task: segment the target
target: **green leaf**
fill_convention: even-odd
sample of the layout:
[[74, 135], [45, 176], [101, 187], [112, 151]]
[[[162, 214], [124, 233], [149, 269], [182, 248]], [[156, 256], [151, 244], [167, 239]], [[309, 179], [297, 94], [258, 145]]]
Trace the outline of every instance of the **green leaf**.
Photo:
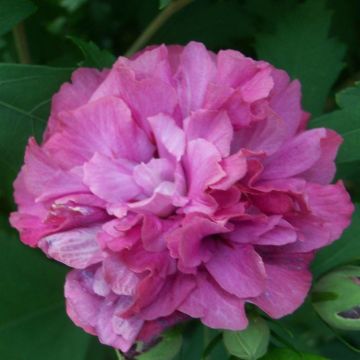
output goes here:
[[316, 302], [313, 301], [313, 306], [323, 320], [329, 324], [330, 326], [338, 329], [347, 330], [360, 331], [360, 316], [357, 314], [360, 306], [360, 285], [359, 281], [360, 277], [360, 266], [346, 266], [331, 272], [322, 277], [315, 283], [313, 291], [315, 293], [323, 293], [332, 292], [337, 295], [335, 299], [331, 298], [324, 301]]
[[329, 30], [331, 23], [331, 12], [326, 9], [324, 0], [313, 1], [309, 0], [299, 5], [277, 23], [277, 31], [273, 34], [260, 34], [256, 40], [256, 50], [259, 58], [266, 60], [274, 65], [287, 71], [292, 77], [300, 80], [302, 84], [304, 108], [317, 116], [322, 112], [327, 95], [343, 67], [342, 61], [345, 51], [345, 46], [333, 39], [329, 39]]
[[224, 343], [226, 348], [230, 354], [245, 360], [255, 360], [261, 358], [266, 352], [268, 347], [270, 335], [270, 330], [265, 320], [260, 317], [256, 317], [251, 319], [247, 328], [242, 331], [224, 331], [223, 335], [224, 337]]
[[61, 0], [60, 5], [68, 11], [71, 12], [73, 12], [79, 9], [87, 0]]
[[348, 88], [337, 94], [336, 99], [337, 103], [341, 109], [324, 115], [317, 118], [310, 122], [311, 127], [325, 127], [333, 129], [341, 134], [344, 138], [344, 142], [341, 147], [337, 159], [337, 163], [346, 163], [360, 160], [359, 144], [360, 142], [360, 85], [359, 83], [354, 87]]
[[331, 245], [319, 251], [316, 256], [315, 260], [312, 265], [313, 272], [316, 277], [340, 265], [360, 259], [359, 251], [360, 237], [360, 209], [358, 205], [353, 216], [352, 223], [348, 229], [346, 229], [342, 237]]
[[182, 333], [183, 337], [183, 342], [181, 350], [178, 355], [175, 359], [178, 360], [200, 360], [205, 346], [204, 337], [204, 333], [205, 327], [198, 321], [192, 321], [184, 325]]
[[15, 25], [23, 20], [36, 11], [36, 6], [31, 2], [27, 0], [0, 0], [0, 36], [12, 29]]
[[327, 360], [327, 359], [321, 356], [311, 354], [301, 353], [296, 352], [290, 349], [282, 348], [278, 348], [272, 350], [266, 354], [267, 355], [262, 358], [262, 360]]
[[2, 176], [0, 187], [0, 206], [3, 206], [5, 201], [8, 207], [11, 202], [12, 183], [23, 161], [24, 155], [24, 149], [29, 137], [35, 135], [39, 138], [46, 124], [49, 112], [49, 108], [52, 96], [62, 83], [69, 79], [72, 69], [53, 68], [40, 66], [0, 64], [0, 150], [2, 155], [0, 158], [0, 172]]
[[171, 360], [177, 355], [181, 348], [182, 344], [182, 335], [178, 329], [171, 329], [162, 335], [162, 339], [159, 344], [156, 345], [148, 351], [138, 356], [138, 360], [159, 360], [157, 359], [166, 360]]
[[159, 9], [163, 9], [164, 8], [170, 4], [172, 0], [159, 0]]
[[112, 54], [106, 50], [102, 50], [96, 45], [92, 42], [87, 42], [81, 39], [74, 37], [69, 37], [79, 48], [82, 52], [84, 56], [84, 62], [80, 65], [87, 67], [93, 67], [101, 69], [104, 68], [108, 68], [112, 66], [116, 59], [116, 57]]
[[0, 282], [0, 359], [23, 360], [29, 359], [44, 360], [85, 360], [90, 337], [74, 325], [66, 316], [64, 303], [63, 286], [66, 268], [49, 260], [40, 251], [29, 248], [20, 243], [16, 235], [9, 231], [5, 232], [5, 226], [1, 226], [0, 235], [0, 269], [1, 273]]

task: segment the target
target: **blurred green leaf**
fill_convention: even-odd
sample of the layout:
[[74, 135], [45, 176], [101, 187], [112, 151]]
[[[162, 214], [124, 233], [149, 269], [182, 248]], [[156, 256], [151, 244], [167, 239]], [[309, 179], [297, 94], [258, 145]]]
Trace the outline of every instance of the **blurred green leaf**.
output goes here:
[[358, 84], [354, 87], [348, 88], [337, 94], [336, 99], [337, 103], [341, 109], [321, 116], [311, 122], [311, 127], [325, 127], [333, 129], [341, 134], [344, 138], [344, 142], [341, 147], [337, 159], [337, 163], [345, 163], [360, 160], [359, 144], [360, 142], [360, 84]]
[[138, 360], [159, 360], [157, 359], [166, 360], [171, 360], [177, 355], [181, 348], [182, 344], [182, 336], [179, 330], [175, 328], [168, 331], [162, 335], [162, 340], [156, 345], [148, 351], [138, 356]]
[[169, 5], [170, 4], [172, 0], [159, 0], [159, 8], [162, 9]]
[[358, 206], [353, 216], [352, 223], [348, 229], [346, 229], [342, 237], [331, 245], [320, 250], [317, 254], [315, 260], [312, 265], [312, 269], [315, 276], [320, 275], [340, 265], [354, 261], [360, 258], [359, 250], [360, 246], [360, 210]]
[[311, 354], [299, 353], [294, 351], [290, 349], [282, 348], [277, 348], [279, 349], [274, 349], [268, 352], [261, 360], [327, 360], [327, 359], [321, 356]]
[[256, 360], [263, 356], [266, 352], [269, 344], [270, 332], [269, 328], [265, 320], [260, 317], [256, 317], [251, 319], [247, 329], [240, 331], [224, 331], [223, 335], [224, 337], [224, 343], [226, 348], [230, 354], [245, 360]]
[[0, 231], [0, 245], [2, 250], [0, 254], [0, 269], [1, 273], [0, 284], [0, 358], [10, 360], [26, 360], [30, 359], [43, 360], [85, 360], [89, 342], [91, 337], [78, 328], [67, 318], [64, 305], [63, 286], [66, 268], [47, 259], [40, 251], [25, 247], [12, 232], [5, 232], [3, 225]]
[[326, 98], [332, 85], [338, 77], [343, 67], [342, 61], [345, 51], [345, 46], [333, 39], [329, 39], [329, 31], [331, 23], [331, 12], [325, 8], [325, 0], [313, 1], [309, 0], [299, 5], [277, 23], [275, 34], [262, 34], [256, 37], [256, 48], [259, 58], [269, 61], [275, 66], [286, 70], [292, 77], [300, 80], [302, 84], [304, 108], [317, 116], [322, 112]]
[[12, 29], [15, 25], [23, 20], [32, 14], [36, 10], [36, 6], [31, 2], [27, 0], [0, 0], [0, 35], [5, 33]]
[[197, 360], [201, 359], [204, 347], [204, 326], [198, 321], [192, 321], [184, 326], [183, 333], [183, 344], [179, 353], [175, 359], [178, 360]]
[[[251, 18], [241, 1], [235, 0], [218, 1], [210, 0], [196, 0], [174, 15], [155, 35], [151, 40], [152, 43], [184, 44], [194, 40], [204, 42], [206, 46], [211, 49], [215, 49], [238, 46], [239, 40], [248, 37], [253, 36], [255, 30], [252, 16]], [[156, 14], [157, 9], [151, 7], [151, 1], [147, 1], [145, 5], [143, 1], [141, 12], [143, 13], [143, 29]]]
[[64, 82], [69, 79], [72, 69], [60, 68], [54, 68], [42, 66], [19, 65], [9, 64], [0, 64], [0, 150], [2, 155], [0, 158], [0, 172], [2, 175], [2, 179], [0, 187], [0, 206], [4, 205], [4, 199], [9, 205], [11, 201], [12, 188], [11, 184], [15, 177], [23, 161], [24, 155], [24, 149], [29, 137], [35, 135], [39, 138], [46, 124], [52, 95], [57, 91], [60, 85]]
[[74, 37], [69, 37], [80, 49], [84, 56], [84, 62], [80, 65], [87, 67], [93, 67], [101, 69], [104, 68], [110, 68], [116, 60], [116, 57], [106, 50], [102, 50], [96, 45], [92, 42], [87, 42], [81, 39]]
[[80, 8], [87, 0], [61, 0], [60, 5], [66, 9], [70, 12], [73, 12]]

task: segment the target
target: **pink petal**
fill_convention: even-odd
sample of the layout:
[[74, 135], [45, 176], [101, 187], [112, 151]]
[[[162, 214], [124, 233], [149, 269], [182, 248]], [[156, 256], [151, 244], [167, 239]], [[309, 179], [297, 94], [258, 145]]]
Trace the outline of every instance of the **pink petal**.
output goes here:
[[265, 288], [266, 275], [264, 265], [261, 258], [251, 245], [219, 244], [214, 249], [213, 257], [205, 264], [206, 268], [218, 284], [227, 292], [241, 298], [252, 297], [260, 295]]
[[204, 101], [208, 84], [214, 80], [216, 73], [216, 66], [214, 61], [202, 43], [191, 42], [185, 46], [181, 55], [180, 56], [180, 63], [176, 77], [178, 83], [177, 88], [180, 106], [184, 117], [190, 114], [190, 112], [201, 108]]
[[244, 177], [248, 169], [247, 164], [247, 158], [243, 151], [240, 151], [222, 160], [220, 163], [223, 169], [226, 174], [227, 175], [218, 181], [218, 182], [211, 186], [211, 188], [224, 190], [228, 189], [233, 185]]
[[179, 308], [180, 311], [194, 318], [200, 318], [203, 324], [211, 328], [219, 329], [242, 330], [246, 328], [248, 324], [244, 307], [244, 301], [234, 296], [229, 294], [223, 290], [215, 283], [211, 280], [210, 276], [202, 272], [197, 275], [197, 288], [196, 288]]
[[234, 141], [237, 147], [232, 150], [235, 152], [243, 148], [256, 152], [263, 152], [270, 155], [276, 152], [283, 144], [287, 136], [287, 127], [283, 120], [276, 114], [270, 111], [266, 119], [253, 123], [247, 128], [243, 128], [234, 134]]
[[290, 82], [289, 76], [287, 75], [285, 71], [273, 69], [272, 76], [274, 80], [274, 87], [271, 93], [271, 97], [270, 104], [272, 109], [283, 119], [287, 126], [288, 130], [288, 136], [291, 137], [296, 134], [300, 127], [302, 119], [304, 113], [301, 108], [301, 83], [297, 80]]
[[88, 269], [86, 270], [74, 270], [69, 273], [66, 278], [65, 287], [66, 309], [69, 316], [76, 325], [82, 328], [87, 332], [93, 335], [96, 335], [96, 330], [95, 328], [99, 309], [102, 303], [103, 299], [97, 295], [93, 293], [92, 288], [95, 269]]
[[55, 135], [47, 141], [45, 148], [59, 161], [66, 167], [72, 167], [76, 165], [80, 165], [89, 160], [96, 152], [109, 158], [118, 157], [137, 162], [144, 161], [148, 161], [151, 157], [153, 152], [153, 148], [145, 134], [136, 124], [132, 118], [130, 110], [122, 100], [114, 97], [108, 97], [91, 103], [70, 112], [63, 112], [59, 115], [62, 121], [64, 132]]
[[199, 265], [203, 262], [208, 261], [211, 256], [211, 251], [212, 241], [206, 238], [210, 235], [223, 233], [231, 231], [225, 226], [214, 222], [204, 217], [197, 215], [193, 215], [185, 218], [185, 220], [182, 224], [182, 226], [169, 233], [166, 237], [171, 256], [179, 259], [180, 263], [179, 265], [183, 267], [183, 271], [187, 270], [192, 273], [191, 269]]
[[133, 171], [133, 177], [138, 186], [140, 186], [146, 195], [151, 195], [154, 191], [162, 182], [167, 181], [171, 181], [174, 177], [174, 173], [173, 164], [169, 161], [165, 159], [152, 159], [147, 164], [143, 163], [136, 166]]
[[250, 103], [267, 97], [274, 86], [274, 82], [271, 75], [272, 69], [271, 67], [266, 67], [262, 69], [254, 76], [243, 85], [242, 85], [240, 89], [242, 97], [246, 102]]
[[97, 318], [96, 331], [101, 343], [120, 349], [124, 352], [126, 352], [131, 348], [135, 341], [137, 336], [140, 331], [143, 324], [143, 321], [135, 317], [134, 318], [124, 319], [117, 315], [116, 314], [125, 307], [129, 305], [129, 297], [125, 296], [120, 296], [116, 302], [113, 300], [104, 300], [99, 310]]
[[338, 149], [342, 142], [342, 138], [335, 132], [331, 130], [326, 130], [326, 137], [321, 138], [320, 143], [321, 150], [321, 154], [319, 158], [310, 169], [303, 173], [302, 177], [308, 181], [323, 184], [327, 184], [332, 181], [336, 171], [335, 160], [337, 153]]
[[171, 115], [176, 107], [177, 99], [175, 90], [171, 85], [166, 82], [156, 78], [144, 78], [137, 80], [135, 72], [123, 65], [112, 70], [102, 84], [93, 95], [91, 99], [93, 101], [100, 98], [112, 96], [116, 96], [122, 98], [130, 108], [135, 118], [148, 135], [150, 129], [147, 119], [152, 116], [162, 113]]
[[83, 269], [91, 265], [99, 262], [103, 260], [104, 256], [96, 239], [97, 234], [100, 229], [97, 225], [93, 227], [85, 228], [81, 228], [69, 231], [61, 232], [46, 236], [39, 241], [38, 245], [48, 256], [69, 266], [78, 269]]
[[57, 116], [57, 114], [65, 110], [68, 111], [75, 109], [87, 103], [94, 92], [105, 78], [108, 72], [108, 70], [99, 71], [92, 68], [79, 68], [73, 72], [71, 79], [71, 83], [64, 83], [58, 92], [53, 96], [51, 106], [51, 114], [45, 135], [45, 140], [49, 138], [55, 132], [61, 129]]
[[303, 172], [311, 168], [321, 156], [321, 139], [326, 137], [326, 129], [313, 129], [315, 130], [310, 130], [303, 133], [294, 138], [284, 146], [275, 154], [268, 159], [265, 169], [262, 175], [262, 179], [273, 179], [290, 177]]
[[185, 148], [185, 135], [182, 129], [177, 126], [174, 119], [168, 116], [163, 114], [159, 114], [159, 115], [151, 117], [148, 120], [155, 137], [160, 156], [165, 158], [169, 155], [173, 156], [178, 162], [183, 155]]
[[23, 180], [22, 184], [26, 189], [27, 192], [35, 197], [35, 201], [43, 201], [51, 198], [63, 196], [68, 194], [88, 191], [87, 187], [82, 184], [80, 177], [79, 177], [71, 172], [67, 172], [61, 169], [44, 150], [39, 147], [33, 138], [30, 138], [26, 151], [25, 160], [25, 164], [22, 169], [23, 175]]
[[149, 77], [157, 78], [169, 83], [171, 82], [171, 71], [169, 62], [168, 57], [168, 49], [164, 44], [159, 46], [145, 48], [143, 51], [139, 52], [129, 59], [125, 57], [119, 57], [119, 58], [114, 65], [115, 68], [120, 68], [118, 67], [125, 66], [130, 68], [134, 71], [137, 80], [140, 80]]
[[342, 182], [331, 185], [308, 184], [306, 188], [306, 196], [308, 203], [309, 213], [301, 214], [288, 217], [288, 221], [297, 228], [300, 238], [298, 242], [291, 244], [287, 247], [287, 251], [298, 252], [304, 252], [319, 248], [328, 245], [340, 237], [342, 233], [349, 225], [351, 221], [351, 216], [354, 210], [354, 206]]
[[266, 272], [268, 276], [266, 288], [264, 293], [258, 297], [251, 299], [251, 302], [258, 306], [269, 315], [274, 318], [278, 318], [290, 314], [302, 304], [311, 286], [312, 275], [308, 270], [308, 266], [313, 257], [311, 253], [305, 254], [267, 254], [263, 256]]
[[141, 230], [141, 237], [143, 244], [144, 248], [149, 251], [157, 252], [162, 251], [166, 249], [166, 244], [165, 237], [167, 233], [178, 226], [179, 220], [171, 219], [162, 219], [155, 216], [151, 214], [145, 214], [144, 217]]
[[175, 184], [170, 182], [162, 182], [159, 186], [155, 188], [152, 196], [146, 199], [130, 203], [127, 204], [128, 208], [139, 213], [150, 213], [159, 216], [164, 217], [170, 214], [174, 209], [173, 201], [173, 197], [175, 193]]
[[206, 140], [215, 145], [223, 157], [228, 156], [230, 151], [230, 145], [233, 135], [233, 131], [231, 123], [226, 113], [222, 111], [198, 110], [190, 115], [184, 122], [184, 128], [186, 135], [188, 141], [195, 140], [201, 138]]
[[232, 88], [236, 88], [243, 84], [257, 73], [257, 64], [253, 59], [246, 57], [238, 51], [230, 50], [220, 50], [217, 56], [217, 81], [221, 84], [226, 84]]
[[135, 294], [137, 286], [139, 282], [138, 276], [133, 272], [128, 269], [120, 259], [114, 256], [110, 256], [103, 260], [103, 274], [104, 278], [111, 289], [115, 294], [131, 296]]
[[184, 161], [184, 164], [188, 178], [189, 194], [188, 193], [189, 198], [198, 198], [207, 187], [217, 182], [226, 175], [219, 163], [222, 160], [219, 152], [213, 144], [203, 139], [189, 141], [186, 154]]
[[114, 203], [126, 202], [126, 201], [137, 198], [141, 194], [142, 190], [136, 183], [133, 177], [132, 172], [134, 165], [124, 159], [120, 159], [114, 160], [98, 153], [96, 153], [84, 166], [84, 183], [90, 188], [91, 192], [107, 202]]
[[155, 319], [171, 315], [184, 301], [189, 295], [191, 291], [195, 288], [196, 284], [194, 277], [187, 275], [180, 274], [173, 277], [167, 279], [164, 286], [159, 293], [158, 296], [162, 301], [155, 301], [151, 304], [141, 311], [140, 317], [145, 320], [155, 320]]

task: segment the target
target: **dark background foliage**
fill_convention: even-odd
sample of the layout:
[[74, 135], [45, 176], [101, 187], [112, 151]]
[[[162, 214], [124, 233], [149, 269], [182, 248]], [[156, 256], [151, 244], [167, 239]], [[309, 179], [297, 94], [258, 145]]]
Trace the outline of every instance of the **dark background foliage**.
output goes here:
[[[40, 252], [23, 246], [7, 223], [8, 214], [14, 207], [12, 197], [12, 183], [23, 160], [24, 147], [29, 136], [34, 134], [39, 138], [46, 123], [51, 97], [61, 83], [68, 80], [72, 70], [80, 65], [99, 67], [110, 65], [114, 56], [123, 55], [159, 12], [159, 5], [165, 6], [170, 1], [145, 0], [16, 0], [0, 0], [0, 275], [0, 360], [116, 360], [116, 355], [112, 349], [99, 345], [96, 338], [92, 338], [75, 327], [65, 315], [62, 289], [66, 268], [47, 259]], [[310, 126], [327, 126], [335, 129], [343, 135], [345, 142], [338, 158], [338, 178], [343, 178], [355, 202], [360, 201], [360, 88], [354, 85], [360, 78], [360, 0], [195, 0], [170, 18], [154, 35], [149, 43], [185, 43], [196, 39], [215, 51], [224, 48], [237, 49], [250, 56], [267, 60], [303, 81], [303, 106], [314, 115]], [[332, 359], [360, 359], [344, 342], [359, 346], [359, 332], [335, 332], [328, 328], [316, 315], [309, 299], [299, 311], [278, 322], [269, 322], [272, 332], [270, 352], [264, 359], [321, 359], [315, 355], [299, 355], [307, 353], [317, 354]], [[352, 225], [338, 242], [318, 254], [313, 267], [315, 278], [342, 264], [360, 261], [360, 215], [356, 211]], [[205, 347], [212, 338], [214, 347], [204, 356], [210, 360], [229, 358], [216, 332], [192, 323], [183, 328], [183, 345], [177, 360], [200, 360]], [[277, 347], [289, 349], [278, 351]]]

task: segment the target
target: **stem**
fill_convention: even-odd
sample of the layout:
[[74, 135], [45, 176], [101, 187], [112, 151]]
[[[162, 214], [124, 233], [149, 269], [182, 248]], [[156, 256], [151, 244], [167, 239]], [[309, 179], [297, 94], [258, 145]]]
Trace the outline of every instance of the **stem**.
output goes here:
[[173, 0], [166, 8], [159, 13], [157, 17], [155, 17], [153, 21], [147, 26], [143, 32], [135, 41], [125, 54], [125, 56], [129, 57], [142, 48], [168, 19], [173, 15], [184, 7], [192, 2], [194, 0]]
[[31, 63], [31, 59], [28, 46], [27, 41], [24, 23], [23, 22], [16, 25], [13, 29], [13, 34], [16, 48], [20, 64], [29, 64]]

